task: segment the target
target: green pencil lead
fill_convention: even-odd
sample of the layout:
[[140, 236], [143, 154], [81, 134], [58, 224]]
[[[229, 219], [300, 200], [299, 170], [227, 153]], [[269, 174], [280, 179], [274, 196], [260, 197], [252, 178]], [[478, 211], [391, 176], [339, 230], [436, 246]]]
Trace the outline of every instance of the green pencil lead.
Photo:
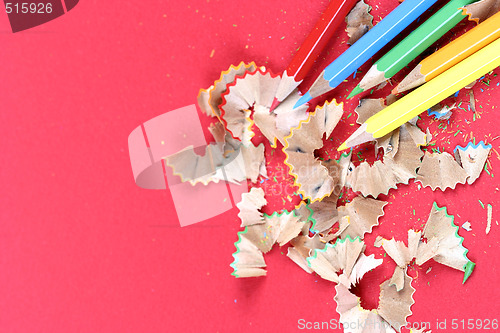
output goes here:
[[351, 92], [348, 96], [347, 98], [349, 99], [360, 93], [362, 93], [364, 91], [358, 84]]
[[465, 283], [472, 273], [474, 269], [476, 264], [474, 262], [470, 261], [465, 265], [464, 270], [465, 268], [464, 275], [463, 284]]

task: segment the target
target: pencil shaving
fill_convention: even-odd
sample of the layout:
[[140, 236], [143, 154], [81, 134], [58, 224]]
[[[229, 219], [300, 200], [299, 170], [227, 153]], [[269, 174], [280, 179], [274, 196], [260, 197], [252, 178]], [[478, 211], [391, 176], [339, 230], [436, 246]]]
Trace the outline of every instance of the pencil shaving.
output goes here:
[[378, 225], [379, 218], [384, 215], [384, 208], [387, 202], [358, 196], [344, 206], [338, 208], [339, 224], [339, 232], [336, 236], [343, 238], [349, 237], [353, 238], [359, 237], [363, 240], [365, 233], [371, 233], [374, 226]]
[[338, 195], [332, 194], [320, 201], [317, 201], [308, 205], [308, 207], [312, 212], [311, 219], [313, 220], [313, 224], [311, 228], [312, 232], [325, 232], [331, 229], [333, 225], [337, 222], [339, 218], [338, 214], [337, 205]]
[[402, 241], [397, 241], [393, 238], [389, 240], [383, 239], [378, 241], [387, 253], [396, 263], [396, 267], [392, 277], [389, 281], [389, 286], [394, 285], [398, 292], [404, 288], [404, 277], [407, 267], [410, 263], [417, 255], [421, 233], [410, 229], [408, 232], [408, 248]]
[[210, 124], [208, 128], [214, 139], [216, 143], [225, 143], [226, 133], [227, 133], [225, 129], [223, 124], [219, 121], [218, 121], [211, 124]]
[[500, 0], [482, 0], [477, 2], [473, 3], [462, 8], [463, 15], [467, 15], [469, 20], [479, 23], [487, 19], [497, 13], [500, 9]]
[[206, 146], [204, 155], [199, 155], [195, 153], [193, 146], [189, 146], [182, 150], [165, 158], [167, 165], [172, 168], [174, 175], [180, 176], [182, 182], [188, 181], [193, 185], [200, 183], [206, 185], [212, 181], [217, 182], [220, 180], [214, 177], [218, 168], [220, 168], [227, 164], [230, 159], [223, 156], [222, 148], [220, 144], [210, 144]]
[[408, 132], [412, 139], [414, 143], [418, 146], [423, 146], [427, 145], [429, 141], [428, 134], [423, 132], [416, 124], [411, 125], [410, 123], [407, 123], [403, 125]]
[[276, 148], [278, 140], [283, 146], [285, 145], [284, 138], [290, 134], [291, 129], [299, 126], [300, 122], [306, 120], [310, 114], [307, 112], [308, 106], [306, 105], [296, 108], [293, 107], [300, 97], [296, 88], [292, 93], [271, 112], [270, 113], [268, 108], [259, 107], [255, 108], [254, 117], [255, 125], [259, 128], [261, 132], [269, 141], [272, 147]]
[[487, 145], [482, 141], [476, 145], [470, 142], [464, 147], [458, 146], [454, 149], [455, 158], [459, 164], [463, 167], [468, 176], [467, 181], [468, 184], [471, 184], [475, 182], [482, 172], [486, 163], [486, 161], [492, 148], [492, 145]]
[[385, 107], [385, 102], [383, 98], [379, 98], [375, 99], [360, 99], [358, 105], [355, 110], [356, 115], [357, 113], [357, 118], [356, 122], [361, 125], [369, 118], [374, 115]]
[[367, 162], [363, 162], [358, 166], [352, 169], [354, 170], [347, 175], [347, 185], [351, 187], [354, 192], [359, 192], [364, 196], [371, 196], [376, 198], [381, 194], [387, 194], [391, 188], [396, 188], [397, 180], [393, 175], [391, 167], [379, 160], [376, 160], [373, 165], [369, 165]]
[[220, 104], [221, 112], [221, 118], [226, 128], [232, 135], [236, 139], [241, 140], [245, 146], [254, 135], [251, 128], [252, 124], [250, 117], [252, 113], [252, 108], [257, 109], [261, 107], [270, 108], [274, 94], [279, 84], [280, 78], [267, 72], [259, 70], [251, 73], [246, 73], [241, 77], [237, 77], [233, 83], [229, 85], [227, 90], [222, 96], [222, 103]]
[[214, 86], [213, 85], [206, 89], [200, 89], [197, 98], [198, 105], [205, 115], [212, 117], [216, 117], [216, 113], [214, 112], [213, 111], [210, 105], [210, 90], [214, 90]]
[[238, 233], [238, 240], [235, 244], [237, 251], [233, 254], [234, 260], [231, 265], [234, 271], [232, 275], [239, 277], [244, 277], [261, 276], [266, 274], [264, 269], [265, 263], [262, 254], [270, 251], [275, 243], [279, 243], [280, 247], [285, 244], [297, 236], [301, 231], [305, 223], [302, 221], [300, 216], [296, 215], [294, 211], [290, 212], [284, 212], [280, 214], [276, 213], [269, 215], [264, 215], [264, 223], [250, 225], [245, 227], [244, 231]]
[[[381, 245], [389, 256], [394, 260], [397, 266], [389, 282], [389, 286], [394, 285], [398, 292], [404, 288], [404, 276], [411, 261], [415, 258], [415, 264], [419, 266], [431, 259], [453, 268], [466, 272], [467, 265], [472, 265], [466, 255], [468, 250], [462, 244], [463, 238], [458, 235], [458, 226], [453, 223], [454, 217], [447, 214], [445, 207], [441, 208], [434, 203], [425, 226], [423, 232], [418, 232], [411, 229], [408, 232], [408, 248], [403, 242], [390, 239], [377, 238], [376, 243]], [[469, 277], [465, 276], [464, 282]]]
[[206, 146], [204, 155], [198, 155], [192, 146], [188, 147], [181, 151], [166, 157], [166, 164], [172, 168], [174, 175], [180, 176], [183, 182], [188, 181], [193, 185], [200, 183], [206, 185], [211, 182], [227, 181], [237, 184], [245, 179], [249, 179], [254, 183], [260, 174], [266, 175], [264, 151], [263, 143], [256, 147], [251, 144], [247, 147], [230, 144], [213, 143]]
[[220, 113], [220, 117], [226, 128], [235, 139], [242, 141], [245, 146], [249, 145], [250, 141], [255, 134], [253, 130], [253, 125], [260, 129], [261, 133], [270, 141], [272, 147], [276, 147], [277, 141], [280, 141], [283, 145], [283, 138], [290, 134], [290, 129], [299, 125], [300, 121], [307, 119], [308, 115], [307, 110], [307, 104], [298, 108], [293, 108], [294, 104], [300, 97], [297, 91], [292, 92], [288, 98], [277, 106], [271, 113], [270, 110], [274, 97], [276, 91], [279, 85], [280, 77], [267, 71], [263, 68], [259, 68], [253, 72], [246, 72], [242, 75], [235, 78], [233, 82], [228, 85], [227, 90], [221, 95]]
[[267, 271], [263, 268], [267, 267], [262, 253], [247, 237], [246, 239], [244, 232], [238, 234], [239, 239], [235, 244], [237, 251], [233, 254], [234, 262], [230, 265], [233, 269], [232, 275], [238, 278], [265, 276]]
[[346, 19], [347, 25], [346, 30], [349, 37], [347, 44], [352, 45], [367, 32], [373, 27], [373, 16], [368, 13], [372, 8], [362, 0], [360, 0], [354, 7], [347, 16]]
[[467, 221], [462, 224], [462, 228], [467, 231], [472, 231], [471, 224], [469, 221]]
[[[423, 153], [418, 146], [420, 146], [421, 140], [417, 135], [416, 130], [421, 131], [415, 126], [408, 124], [403, 124], [399, 129], [398, 141], [394, 140], [397, 144], [392, 150], [387, 152], [384, 158], [385, 163], [390, 164], [394, 174], [397, 178], [399, 183], [403, 183], [407, 184], [409, 180], [416, 177], [416, 171], [421, 165], [421, 160]], [[420, 140], [416, 143], [415, 139]]]
[[396, 263], [400, 268], [405, 268], [412, 258], [411, 257], [408, 249], [403, 242], [397, 241], [393, 238], [389, 240], [384, 240], [382, 243], [382, 247], [386, 252]]
[[267, 177], [267, 171], [265, 157], [265, 148], [263, 144], [259, 144], [258, 146], [251, 145], [247, 147], [243, 146], [241, 148], [241, 155], [239, 159], [237, 158], [234, 163], [231, 163], [227, 166], [225, 168], [226, 173], [230, 175], [236, 174], [236, 171], [232, 172], [229, 167], [234, 164], [236, 167], [236, 162], [240, 163], [236, 169], [245, 172], [238, 177], [232, 177], [237, 181], [242, 181], [243, 175], [247, 179], [251, 180], [251, 182], [256, 182], [259, 176]]
[[337, 283], [339, 283], [339, 277], [337, 273], [341, 270], [346, 270], [346, 275], [350, 275], [352, 269], [360, 254], [363, 252], [365, 245], [359, 238], [355, 239], [348, 238], [344, 240], [338, 240], [333, 244], [327, 244], [323, 250], [314, 250], [311, 256], [307, 258], [308, 264], [316, 273], [324, 279]]
[[297, 236], [300, 232], [304, 223], [305, 222], [300, 221], [300, 217], [298, 216], [292, 211], [292, 212], [275, 213], [269, 216], [264, 214], [264, 224], [257, 224], [249, 227], [249, 234], [253, 234], [257, 237], [254, 238], [257, 246], [262, 252], [267, 253], [277, 241], [281, 247], [282, 246]]
[[301, 231], [304, 224], [300, 217], [293, 212], [289, 214], [274, 214], [266, 218], [271, 224], [279, 226], [279, 232], [276, 242], [281, 246], [282, 246], [289, 242], [298, 235]]
[[407, 318], [412, 314], [411, 307], [415, 302], [413, 298], [413, 295], [415, 291], [411, 284], [412, 278], [405, 273], [404, 276], [404, 286], [399, 292], [395, 286], [390, 285], [390, 281], [388, 280], [382, 283], [380, 287], [380, 293], [378, 311], [379, 315], [395, 329], [398, 331], [407, 324]]
[[412, 328], [411, 330], [410, 328], [410, 333], [432, 333], [432, 331], [430, 330], [425, 330], [425, 328], [420, 329], [416, 329]]
[[[308, 266], [315, 271], [318, 275], [327, 280], [337, 283], [341, 283], [347, 286], [357, 283], [364, 273], [378, 266], [382, 263], [382, 259], [375, 259], [374, 256], [365, 257], [362, 253], [365, 247], [364, 243], [359, 237], [354, 239], [348, 237], [344, 239], [339, 239], [333, 244], [326, 244], [325, 248], [321, 250], [314, 250], [311, 256], [307, 258]], [[343, 275], [341, 279], [337, 273], [342, 269]]]
[[[445, 207], [439, 208], [435, 202], [423, 231], [423, 237], [427, 239], [427, 244], [434, 242], [435, 246], [437, 246], [436, 253], [433, 257], [434, 260], [445, 265], [464, 272], [466, 264], [470, 261], [467, 257], [468, 250], [462, 245], [463, 239], [462, 237], [458, 235], [458, 227], [454, 222], [454, 217], [448, 214]], [[423, 261], [417, 259], [417, 264]]]
[[366, 273], [381, 265], [383, 263], [383, 259], [376, 259], [374, 254], [367, 256], [363, 253], [361, 253], [356, 262], [354, 266], [348, 279], [343, 279], [341, 274], [340, 281], [346, 281], [342, 283], [347, 286], [347, 280], [350, 285], [355, 285], [359, 283], [359, 282]]
[[[337, 304], [336, 310], [340, 316], [340, 322], [343, 323], [343, 327], [344, 333], [362, 333], [362, 328], [366, 326], [372, 328], [369, 332], [376, 333], [393, 333], [395, 332], [390, 325], [382, 317], [378, 315], [377, 310], [367, 310], [361, 307], [360, 298], [355, 295], [345, 286], [341, 284], [337, 284], [335, 287], [336, 293], [334, 299]], [[353, 327], [352, 323], [360, 323], [357, 326]]]
[[432, 153], [426, 152], [420, 168], [418, 171], [416, 181], [421, 183], [425, 187], [429, 186], [433, 191], [437, 188], [444, 191], [448, 188], [454, 189], [458, 183], [465, 184], [466, 180], [468, 176], [466, 172], [454, 159], [450, 154], [445, 152], [439, 153]]
[[242, 193], [242, 200], [236, 205], [239, 210], [238, 216], [241, 221], [241, 227], [249, 226], [251, 225], [265, 223], [262, 212], [259, 210], [268, 203], [267, 202], [264, 196], [264, 192], [261, 188], [257, 188], [253, 187], [248, 193]]
[[450, 106], [445, 106], [447, 105], [441, 106], [439, 103], [432, 107], [428, 110], [428, 114], [435, 117], [436, 119], [443, 120], [447, 120], [451, 117], [452, 113], [453, 110], [457, 108], [455, 102], [454, 104]]
[[342, 153], [339, 159], [337, 160], [322, 161], [322, 164], [328, 169], [331, 176], [334, 177], [338, 177], [338, 181], [334, 189], [333, 193], [336, 195], [340, 195], [342, 189], [346, 185], [347, 177], [351, 163], [352, 150], [347, 153]]
[[216, 169], [215, 179], [225, 180], [234, 183], [238, 183], [247, 179], [251, 180], [251, 182], [256, 182], [259, 176], [267, 177], [267, 172], [265, 164], [264, 149], [263, 143], [256, 147], [252, 144], [247, 147], [242, 145], [235, 151], [236, 157], [220, 168]]
[[198, 96], [198, 104], [204, 113], [210, 116], [220, 116], [220, 111], [219, 106], [223, 100], [221, 96], [226, 90], [228, 84], [234, 82], [236, 76], [243, 75], [246, 71], [251, 72], [255, 71], [257, 67], [254, 62], [248, 63], [241, 62], [238, 66], [231, 65], [229, 69], [222, 72], [219, 79], [215, 81], [213, 85], [207, 89], [201, 89]]
[[[413, 296], [415, 290], [411, 285], [412, 278], [405, 273], [403, 277], [404, 279], [404, 287], [401, 291], [397, 291], [394, 286], [389, 285], [389, 280], [387, 280], [380, 285], [379, 307], [375, 310], [367, 310], [361, 307], [360, 298], [355, 295], [349, 290], [349, 286], [340, 283], [335, 286], [336, 294], [334, 299], [337, 304], [336, 309], [340, 316], [340, 322], [344, 324], [344, 332], [357, 333], [362, 331], [362, 327], [371, 327], [370, 332], [381, 333], [385, 333], [399, 331], [403, 327], [407, 325], [407, 318], [412, 314], [411, 307], [415, 302]], [[358, 329], [349, 324], [354, 322], [360, 324]], [[343, 273], [340, 278], [343, 279], [344, 275]]]
[[328, 169], [314, 155], [314, 151], [323, 147], [323, 138], [326, 134], [329, 136], [339, 121], [343, 112], [342, 105], [334, 101], [330, 103], [326, 103], [323, 107], [317, 107], [314, 113], [310, 114], [307, 120], [301, 122], [298, 127], [292, 129], [290, 135], [285, 138], [285, 144], [283, 150], [286, 156], [285, 162], [290, 168], [289, 174], [294, 177], [295, 183], [299, 188], [299, 192], [303, 195], [305, 199], [309, 199], [313, 202], [321, 200], [325, 197], [330, 195], [336, 187], [338, 188], [341, 178], [341, 174]]
[[235, 140], [225, 128], [223, 124], [217, 119], [215, 122], [210, 124], [208, 128], [213, 137], [215, 142], [222, 145], [223, 151], [224, 156], [227, 156], [232, 153], [238, 150], [241, 145], [241, 141]]
[[325, 243], [321, 241], [319, 234], [315, 234], [314, 236], [310, 237], [306, 235], [300, 235], [289, 242], [293, 246], [289, 246], [287, 256], [306, 272], [310, 273], [315, 272], [308, 266], [307, 258], [311, 255], [311, 251], [324, 249], [326, 245]]
[[418, 147], [408, 129], [414, 125], [404, 124], [397, 130], [393, 132], [387, 142], [383, 142], [383, 147], [386, 154], [383, 162], [379, 160], [375, 161], [373, 165], [363, 162], [351, 172], [347, 175], [347, 183], [352, 187], [353, 191], [360, 192], [365, 196], [372, 195], [375, 199], [381, 194], [387, 194], [391, 188], [395, 189], [399, 183], [408, 184], [409, 180], [416, 177], [417, 174], [416, 170], [420, 167], [421, 163], [422, 152]]

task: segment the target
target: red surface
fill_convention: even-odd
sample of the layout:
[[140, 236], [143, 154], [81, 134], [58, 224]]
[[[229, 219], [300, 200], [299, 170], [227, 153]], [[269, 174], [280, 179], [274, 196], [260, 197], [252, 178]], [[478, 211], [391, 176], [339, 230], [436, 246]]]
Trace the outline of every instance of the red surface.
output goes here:
[[[127, 137], [136, 126], [164, 112], [194, 103], [199, 89], [208, 87], [230, 64], [253, 60], [277, 72], [284, 69], [327, 5], [327, 1], [209, 1], [169, 2], [159, 1], [128, 2], [84, 0], [69, 13], [26, 32], [11, 34], [6, 14], [0, 14], [0, 88], [2, 148], [0, 218], [0, 332], [295, 332], [298, 320], [321, 321], [336, 319], [333, 285], [301, 270], [276, 247], [266, 257], [268, 277], [255, 279], [235, 279], [229, 274], [239, 223], [234, 210], [214, 219], [180, 229], [168, 191], [143, 190], [134, 184], [127, 150]], [[454, 215], [459, 226], [469, 219], [473, 232], [459, 231], [477, 268], [466, 284], [462, 285], [462, 273], [432, 262], [410, 272], [416, 276], [412, 322], [430, 321], [434, 332], [465, 332], [451, 329], [451, 319], [499, 319], [498, 269], [500, 228], [495, 222], [499, 217], [498, 154], [493, 152], [490, 158], [492, 177], [484, 172], [473, 186], [459, 185], [456, 191], [434, 192], [412, 183], [390, 192], [386, 214], [367, 240], [369, 254], [376, 234], [402, 239], [409, 227], [422, 227], [434, 201]], [[499, 76], [490, 75], [490, 88], [481, 82], [474, 89], [477, 107], [483, 116], [470, 124], [472, 112], [456, 111], [446, 129], [438, 128], [439, 123], [424, 116], [421, 125], [431, 124], [437, 146], [449, 152], [472, 131], [477, 140], [485, 139], [500, 152], [496, 116], [500, 101]], [[386, 256], [385, 266], [367, 274], [360, 287], [365, 307], [377, 307], [378, 283], [391, 275], [394, 263]], [[311, 80], [346, 47], [344, 32], [319, 59]], [[398, 1], [370, 1], [376, 23]], [[494, 205], [492, 231], [485, 236], [486, 213], [477, 200]], [[343, 98], [360, 78], [360, 74], [352, 82], [328, 95]], [[344, 140], [355, 128], [345, 125], [337, 140]], [[448, 330], [435, 330], [435, 322], [447, 319]], [[357, 100], [346, 102], [346, 118], [356, 105]], [[469, 100], [465, 91], [456, 100]]]

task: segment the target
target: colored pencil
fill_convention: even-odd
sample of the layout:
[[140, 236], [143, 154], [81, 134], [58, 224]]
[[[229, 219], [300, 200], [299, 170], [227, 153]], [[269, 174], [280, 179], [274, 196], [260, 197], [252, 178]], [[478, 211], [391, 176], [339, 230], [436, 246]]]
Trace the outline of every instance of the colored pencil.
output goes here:
[[332, 37], [339, 26], [343, 21], [358, 0], [332, 0], [316, 24], [303, 43], [283, 74], [277, 90], [276, 96], [271, 107], [271, 111], [288, 96], [293, 90], [299, 86], [321, 52]]
[[414, 21], [432, 5], [438, 0], [406, 0], [400, 4], [382, 20], [370, 30], [329, 65], [325, 69], [322, 73], [316, 80], [307, 93], [300, 98], [294, 107], [297, 107], [304, 104], [313, 98], [321, 95], [335, 88], [354, 72], [384, 46], [405, 29], [408, 25]]
[[500, 12], [494, 15], [455, 40], [423, 60], [393, 89], [392, 93], [395, 94], [417, 87], [427, 82], [467, 57], [500, 37]]
[[402, 69], [441, 37], [467, 16], [462, 13], [461, 8], [477, 0], [451, 0], [394, 47], [384, 55], [374, 64], [348, 97], [349, 98], [368, 90], [390, 78]]
[[338, 150], [342, 150], [366, 142], [379, 138], [389, 133], [403, 124], [439, 102], [500, 65], [500, 39], [497, 39], [470, 56], [407, 95], [403, 97], [368, 119], [340, 146]]

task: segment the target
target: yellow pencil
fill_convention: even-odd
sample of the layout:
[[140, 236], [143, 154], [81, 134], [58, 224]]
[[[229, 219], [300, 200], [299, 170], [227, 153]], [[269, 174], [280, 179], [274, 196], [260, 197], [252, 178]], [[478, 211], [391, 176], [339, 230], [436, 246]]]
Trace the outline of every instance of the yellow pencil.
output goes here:
[[500, 11], [491, 17], [452, 42], [423, 60], [412, 70], [398, 86], [393, 89], [392, 93], [395, 94], [417, 87], [429, 81], [446, 70], [490, 43], [500, 37]]
[[382, 137], [444, 99], [500, 65], [500, 39], [497, 39], [470, 56], [415, 90], [387, 107], [368, 119], [338, 148], [339, 151], [366, 142]]

